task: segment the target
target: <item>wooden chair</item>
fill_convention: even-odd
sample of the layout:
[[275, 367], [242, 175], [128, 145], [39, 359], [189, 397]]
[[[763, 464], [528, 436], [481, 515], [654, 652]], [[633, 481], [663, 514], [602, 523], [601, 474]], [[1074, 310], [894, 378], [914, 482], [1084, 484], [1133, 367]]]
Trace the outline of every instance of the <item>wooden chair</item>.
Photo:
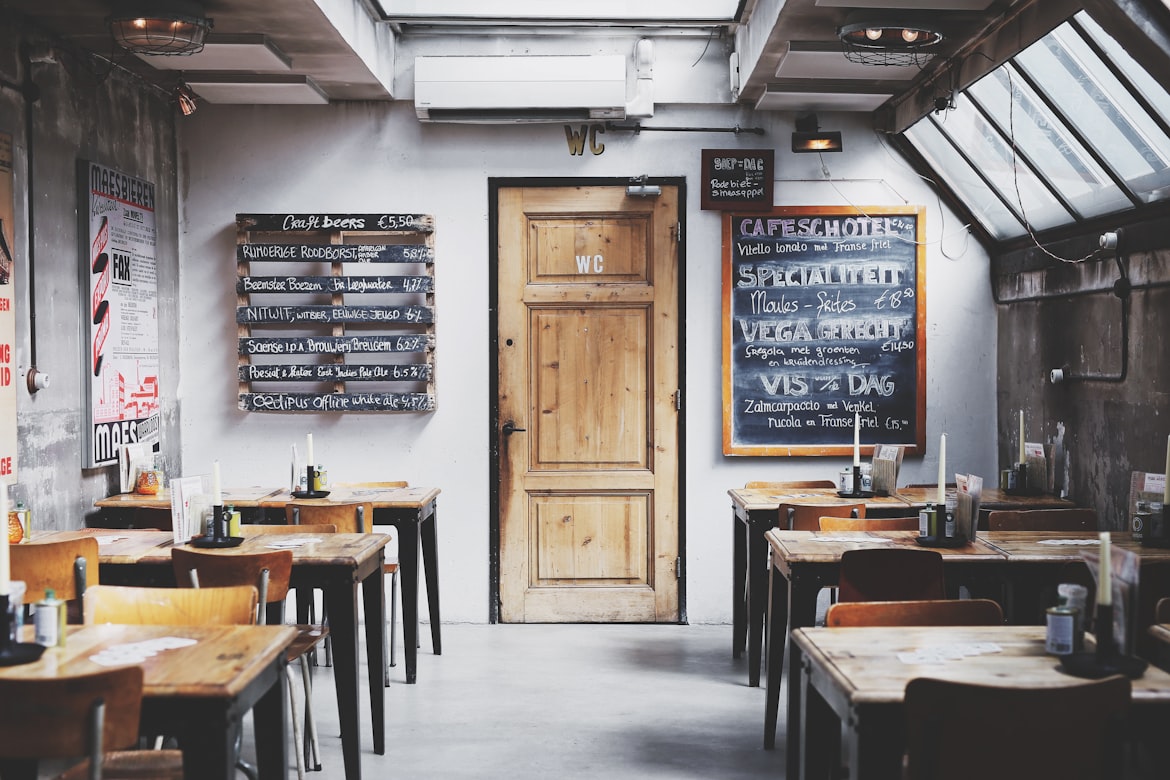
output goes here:
[[1170, 623], [1170, 597], [1163, 597], [1156, 602], [1155, 609], [1155, 623]]
[[177, 750], [128, 750], [138, 742], [143, 688], [143, 669], [139, 666], [125, 666], [84, 675], [46, 678], [0, 678], [0, 764], [19, 765], [35, 775], [38, 759], [70, 759], [85, 757], [84, 761], [56, 776], [56, 780], [108, 779], [116, 777], [150, 780], [183, 780], [182, 753]]
[[993, 531], [1098, 531], [1098, 520], [1096, 510], [1089, 508], [1071, 508], [1066, 509], [1000, 510], [991, 511], [988, 515], [988, 530]]
[[832, 605], [827, 612], [825, 626], [830, 627], [871, 626], [955, 626], [1002, 625], [1004, 621], [1002, 609], [997, 602], [987, 599], [943, 599], [937, 600], [843, 602]]
[[288, 502], [285, 507], [287, 524], [297, 525], [311, 525], [328, 524], [335, 525], [338, 533], [368, 533], [372, 522], [373, 504], [361, 502], [327, 503], [320, 499], [305, 499]]
[[55, 590], [56, 597], [69, 602], [70, 622], [81, 622], [81, 601], [88, 587], [98, 584], [98, 565], [99, 547], [95, 537], [83, 537], [69, 540], [43, 542], [35, 541], [10, 547], [11, 580], [20, 580], [26, 582], [25, 604], [32, 604], [44, 598], [46, 589]]
[[330, 524], [315, 524], [310, 527], [301, 525], [277, 524], [264, 524], [253, 523], [241, 525], [241, 535], [246, 536], [303, 533], [337, 533], [337, 526]]
[[842, 517], [865, 518], [866, 506], [863, 502], [849, 504], [780, 504], [778, 508], [778, 520], [780, 529], [791, 530], [817, 531], [821, 529], [820, 521], [821, 517]]
[[942, 556], [937, 551], [899, 548], [869, 548], [844, 551], [841, 556], [838, 583], [838, 594], [840, 602], [857, 601], [902, 601], [946, 598]]
[[[257, 623], [283, 623], [283, 606], [288, 594], [293, 558], [293, 552], [289, 549], [227, 554], [184, 548], [172, 548], [172, 564], [177, 584], [181, 587], [225, 587], [255, 584], [258, 591]], [[303, 778], [306, 764], [310, 762], [315, 772], [321, 769], [319, 743], [312, 711], [312, 687], [308, 654], [326, 637], [328, 630], [324, 625], [298, 625], [298, 636], [286, 650], [286, 658], [290, 665], [286, 669], [295, 744], [303, 743], [304, 758], [299, 748], [295, 753], [298, 778]], [[296, 711], [292, 663], [300, 663], [305, 700], [305, 740], [300, 733], [300, 716]]]
[[138, 587], [105, 585], [96, 585], [88, 589], [84, 600], [86, 624], [106, 623], [150, 625], [235, 625], [255, 623], [258, 600], [258, 589], [253, 585], [199, 589]]
[[819, 527], [821, 531], [917, 531], [919, 527], [919, 517], [891, 518], [857, 518], [824, 516], [819, 519]]
[[1125, 718], [1131, 703], [1131, 683], [1126, 677], [1117, 676], [1063, 687], [1030, 688], [1001, 687], [921, 678], [912, 680], [906, 685], [904, 703], [907, 735], [906, 780], [987, 780], [1034, 780], [1038, 778], [1060, 778], [1064, 780], [1100, 780], [1120, 776], [1123, 764], [1122, 745]]

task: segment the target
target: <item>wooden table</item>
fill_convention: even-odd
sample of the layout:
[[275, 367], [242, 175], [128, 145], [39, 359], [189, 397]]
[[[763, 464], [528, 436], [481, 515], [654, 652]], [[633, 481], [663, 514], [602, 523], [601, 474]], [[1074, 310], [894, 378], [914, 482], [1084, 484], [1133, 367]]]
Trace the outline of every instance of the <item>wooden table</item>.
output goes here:
[[[437, 544], [437, 499], [440, 489], [424, 487], [378, 488], [368, 487], [337, 487], [323, 501], [334, 502], [360, 501], [372, 503], [374, 507], [374, 525], [392, 525], [397, 529], [399, 541], [399, 568], [402, 586], [404, 648], [407, 683], [414, 684], [417, 678], [418, 616], [418, 573], [421, 565], [425, 572], [433, 652], [438, 655], [442, 653]], [[284, 506], [294, 498], [287, 489], [255, 486], [223, 489], [224, 503], [251, 512], [255, 518], [284, 523]], [[123, 524], [138, 510], [170, 509], [170, 498], [168, 490], [155, 496], [120, 494], [98, 500], [94, 504], [112, 517], [110, 525]]]
[[[767, 545], [763, 534], [770, 529], [780, 527], [778, 513], [780, 504], [844, 504], [865, 502], [867, 517], [893, 517], [913, 515], [937, 497], [937, 488], [907, 487], [890, 496], [875, 496], [862, 499], [842, 498], [831, 488], [803, 488], [795, 489], [743, 488], [729, 490], [733, 513], [733, 657], [739, 658], [746, 643], [748, 651], [748, 668], [749, 686], [759, 686], [767, 589]], [[1073, 502], [1053, 496], [1012, 496], [994, 488], [984, 487], [981, 509], [1072, 508]], [[953, 497], [953, 487], [948, 493]]]
[[[916, 531], [848, 532], [818, 532], [771, 530], [764, 535], [771, 550], [770, 603], [765, 718], [765, 748], [773, 748], [778, 712], [786, 633], [815, 624], [817, 595], [822, 588], [837, 585], [841, 553], [851, 549], [896, 547], [924, 549], [916, 543]], [[974, 541], [957, 548], [929, 548], [941, 554], [949, 589], [962, 583], [977, 586], [1002, 576], [1004, 555], [981, 538]], [[800, 687], [789, 683], [789, 718], [798, 707]], [[789, 673], [795, 674], [795, 647]]]
[[[290, 586], [322, 589], [329, 616], [345, 772], [349, 780], [361, 778], [360, 743], [358, 608], [358, 587], [360, 583], [365, 615], [382, 616], [384, 601], [383, 556], [389, 537], [383, 534], [322, 534], [318, 542], [294, 548]], [[109, 584], [149, 586], [175, 586], [171, 560], [172, 532], [90, 530], [82, 532], [50, 532], [40, 537], [43, 541], [86, 534], [99, 538], [99, 581]], [[385, 754], [385, 706], [383, 672], [386, 661], [382, 627], [377, 620], [366, 620], [365, 630], [374, 753]], [[266, 535], [247, 538], [241, 546], [218, 551], [226, 555], [268, 549], [267, 545], [280, 540], [296, 539], [299, 535]]]
[[[402, 587], [404, 649], [407, 684], [416, 683], [417, 673], [419, 571], [421, 562], [425, 575], [433, 651], [437, 656], [442, 653], [437, 544], [437, 498], [440, 492], [439, 488], [417, 487], [386, 488], [364, 487], [334, 488], [324, 501], [341, 503], [351, 501], [372, 503], [374, 508], [374, 525], [393, 525], [398, 532], [399, 548], [399, 564]], [[279, 511], [282, 523], [285, 504], [294, 499], [286, 489], [269, 495], [258, 501], [261, 509]]]
[[[927, 676], [951, 681], [1027, 687], [1075, 685], [1085, 681], [1062, 673], [1054, 656], [1044, 653], [1045, 628], [1040, 626], [987, 626], [979, 627], [801, 628], [792, 633], [794, 672], [800, 680], [791, 684], [804, 692], [796, 722], [788, 722], [788, 778], [820, 777], [830, 764], [832, 748], [839, 733], [844, 767], [834, 778], [901, 778], [905, 741], [902, 705], [905, 686], [913, 678]], [[1156, 729], [1170, 717], [1170, 674], [1151, 666], [1141, 678], [1133, 681], [1132, 698], [1136, 712], [1131, 721]], [[993, 642], [1002, 652], [973, 655], [959, 660], [928, 663], [904, 663], [897, 655], [930, 646]]]
[[[70, 626], [65, 647], [47, 649], [39, 661], [19, 666], [0, 667], [0, 676], [11, 678], [46, 678], [92, 673], [107, 668], [90, 660], [96, 653], [113, 646], [165, 637], [182, 637], [197, 640], [195, 645], [162, 651], [140, 663], [144, 671], [144, 698], [141, 719], [144, 734], [168, 734], [179, 739], [186, 778], [235, 780], [236, 742], [245, 714], [254, 709], [259, 773], [266, 780], [286, 780], [288, 773], [286, 716], [285, 649], [297, 634], [292, 626], [213, 626], [199, 627], [116, 625]], [[26, 627], [26, 641], [31, 640], [31, 627]]]

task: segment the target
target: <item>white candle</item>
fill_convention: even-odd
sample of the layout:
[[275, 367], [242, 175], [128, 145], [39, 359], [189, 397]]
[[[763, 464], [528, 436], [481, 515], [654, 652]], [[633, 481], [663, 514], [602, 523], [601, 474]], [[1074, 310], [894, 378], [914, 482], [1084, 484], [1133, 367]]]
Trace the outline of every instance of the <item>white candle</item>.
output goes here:
[[1163, 507], [1163, 512], [1166, 511], [1166, 505], [1170, 504], [1170, 437], [1168, 437], [1167, 446], [1165, 481]]
[[1019, 454], [1018, 463], [1022, 464], [1026, 462], [1025, 453], [1025, 438], [1024, 413], [1022, 409], [1019, 412]]
[[213, 462], [212, 487], [212, 506], [222, 506], [220, 466], [218, 460]]
[[939, 457], [938, 480], [937, 498], [936, 503], [940, 506], [945, 506], [946, 464], [946, 435], [945, 433], [940, 436], [940, 452]]
[[8, 596], [10, 592], [10, 566], [8, 532], [8, 514], [9, 510], [8, 489], [6, 485], [0, 484], [0, 518], [4, 518], [0, 542], [0, 596]]
[[1111, 543], [1110, 532], [1100, 532], [1100, 562], [1099, 569], [1100, 573], [1097, 592], [1097, 605], [1109, 606], [1112, 602], [1111, 567]]
[[307, 461], [306, 465], [311, 467], [315, 465], [315, 461], [313, 447], [313, 435], [309, 432], [306, 439], [306, 455]]
[[855, 411], [855, 425], [854, 432], [853, 455], [853, 466], [860, 466], [860, 453], [859, 444], [860, 426], [859, 413]]

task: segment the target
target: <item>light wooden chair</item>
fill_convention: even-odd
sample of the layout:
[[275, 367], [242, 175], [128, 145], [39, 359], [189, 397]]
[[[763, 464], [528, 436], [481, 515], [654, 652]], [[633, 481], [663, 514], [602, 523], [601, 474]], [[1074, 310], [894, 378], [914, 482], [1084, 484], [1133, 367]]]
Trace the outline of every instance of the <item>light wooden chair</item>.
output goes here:
[[337, 526], [330, 524], [316, 524], [310, 527], [301, 525], [279, 524], [253, 524], [241, 524], [241, 535], [246, 536], [303, 533], [337, 533]]
[[[257, 552], [228, 554], [184, 548], [172, 548], [172, 565], [178, 587], [225, 587], [255, 584], [258, 591], [258, 606], [256, 623], [283, 623], [283, 606], [288, 594], [293, 558], [292, 550], [266, 550]], [[312, 687], [308, 654], [328, 635], [326, 626], [298, 625], [298, 636], [286, 650], [286, 658], [290, 665], [286, 669], [295, 744], [304, 745], [295, 752], [298, 779], [303, 779], [307, 763], [315, 771], [321, 771], [320, 752], [315, 721], [312, 711]], [[292, 667], [293, 662], [300, 664], [305, 700], [305, 737], [303, 741], [300, 729], [300, 716], [296, 708]], [[243, 770], [251, 776], [253, 769], [249, 766]]]
[[987, 599], [943, 599], [937, 600], [843, 602], [832, 605], [827, 612], [825, 626], [830, 627], [871, 626], [955, 626], [1002, 625], [1004, 621], [1002, 609], [997, 602]]
[[859, 518], [823, 516], [819, 521], [820, 531], [917, 531], [919, 527], [919, 521], [918, 517], [892, 518]]
[[749, 481], [744, 485], [748, 489], [774, 489], [778, 490], [789, 489], [805, 489], [836, 488], [837, 486], [835, 482], [831, 480], [792, 480], [788, 481]]
[[255, 623], [259, 592], [253, 585], [199, 589], [139, 587], [106, 585], [95, 585], [87, 590], [84, 601], [86, 624], [192, 625], [235, 625]]
[[70, 622], [80, 622], [82, 617], [81, 600], [89, 587], [97, 584], [99, 580], [98, 561], [99, 549], [97, 540], [91, 536], [60, 541], [36, 541], [10, 546], [11, 579], [26, 582], [25, 604], [32, 604], [44, 598], [46, 589], [54, 589], [56, 597], [69, 602]]
[[20, 762], [35, 776], [38, 759], [86, 759], [56, 776], [56, 780], [109, 780], [114, 777], [147, 780], [183, 780], [182, 753], [177, 750], [127, 750], [138, 742], [143, 688], [143, 669], [139, 666], [125, 666], [84, 675], [47, 678], [0, 678], [0, 760]]
[[294, 525], [311, 525], [328, 524], [335, 525], [338, 533], [368, 533], [372, 522], [373, 504], [362, 502], [329, 503], [320, 499], [302, 499], [288, 502], [285, 507], [286, 523]]
[[946, 595], [942, 556], [937, 551], [899, 548], [868, 548], [844, 551], [841, 555], [838, 582], [838, 597], [841, 602], [860, 601], [895, 601], [945, 599]]
[[778, 508], [778, 520], [780, 529], [789, 530], [818, 531], [821, 527], [820, 521], [822, 517], [841, 517], [864, 518], [867, 506], [863, 503], [851, 503], [849, 504], [780, 504]]
[[1067, 509], [999, 510], [988, 512], [988, 531], [1098, 531], [1098, 519], [1096, 511], [1091, 508], [1071, 508]]
[[1122, 775], [1124, 722], [1131, 705], [1131, 684], [1128, 678], [1116, 676], [1097, 681], [1058, 687], [1032, 688], [1001, 687], [921, 678], [911, 680], [906, 686], [904, 702], [907, 739], [906, 780], [987, 780], [1034, 780], [1041, 777], [1069, 780], [1102, 780]]

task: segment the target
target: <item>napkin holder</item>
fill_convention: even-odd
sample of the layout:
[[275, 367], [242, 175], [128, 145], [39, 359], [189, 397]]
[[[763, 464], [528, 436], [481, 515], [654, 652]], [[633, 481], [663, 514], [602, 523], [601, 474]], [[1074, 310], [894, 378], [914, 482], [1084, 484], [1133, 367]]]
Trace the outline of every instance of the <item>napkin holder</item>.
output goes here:
[[13, 625], [15, 616], [10, 607], [10, 598], [8, 594], [0, 595], [0, 667], [20, 665], [34, 662], [40, 658], [46, 648], [40, 644], [32, 643], [24, 643], [13, 641]]

